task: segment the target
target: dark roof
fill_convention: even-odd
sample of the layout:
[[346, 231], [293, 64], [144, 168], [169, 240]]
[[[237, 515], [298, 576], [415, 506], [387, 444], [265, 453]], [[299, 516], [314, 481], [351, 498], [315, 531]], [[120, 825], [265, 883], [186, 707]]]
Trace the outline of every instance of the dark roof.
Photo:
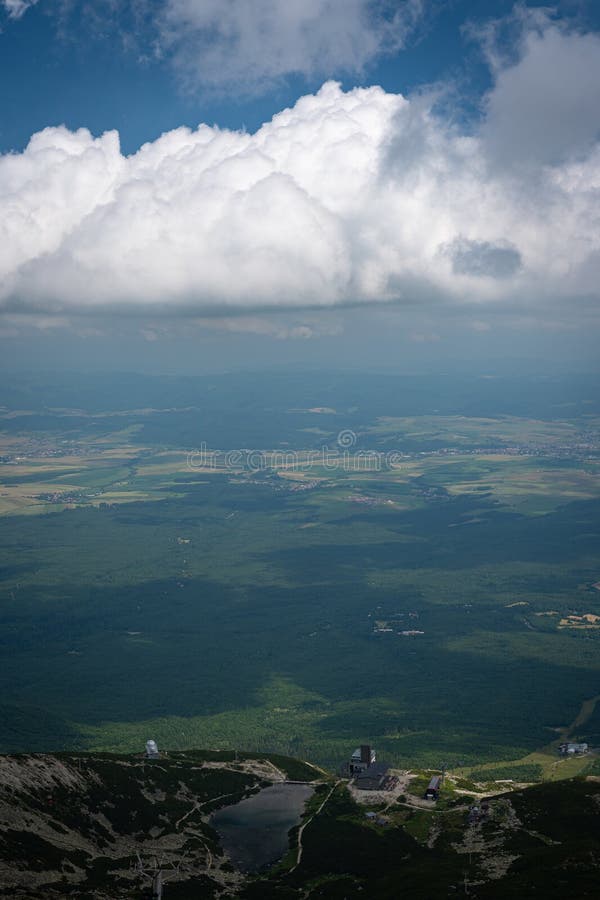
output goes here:
[[361, 790], [375, 790], [379, 789], [380, 785], [382, 779], [381, 776], [367, 776], [357, 781], [356, 786]]
[[384, 762], [375, 762], [360, 773], [357, 777], [359, 779], [366, 777], [383, 777], [387, 772], [389, 768], [388, 764]]
[[382, 778], [387, 774], [389, 767], [388, 763], [380, 762], [376, 762], [358, 774], [355, 779], [356, 786], [361, 789], [370, 790], [377, 789]]

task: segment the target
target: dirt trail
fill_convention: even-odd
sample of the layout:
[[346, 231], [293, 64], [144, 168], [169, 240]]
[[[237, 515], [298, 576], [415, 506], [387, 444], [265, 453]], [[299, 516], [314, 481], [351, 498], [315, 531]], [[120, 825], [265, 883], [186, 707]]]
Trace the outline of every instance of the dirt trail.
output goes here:
[[299, 829], [298, 833], [297, 856], [295, 865], [289, 871], [289, 873], [293, 872], [299, 865], [301, 861], [303, 849], [302, 838], [304, 830], [321, 812], [337, 787], [343, 780], [338, 779], [327, 794], [325, 798], [316, 811], [307, 821], [303, 823]]

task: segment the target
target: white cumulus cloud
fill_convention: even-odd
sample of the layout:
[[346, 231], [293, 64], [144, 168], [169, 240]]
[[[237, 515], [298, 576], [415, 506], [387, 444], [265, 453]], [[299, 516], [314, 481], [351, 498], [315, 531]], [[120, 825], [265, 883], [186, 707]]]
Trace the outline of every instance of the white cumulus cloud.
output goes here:
[[[498, 96], [510, 81], [507, 68], [500, 70], [486, 105], [491, 112], [478, 133], [466, 134], [436, 115], [425, 96], [410, 100], [375, 87], [345, 91], [330, 81], [315, 95], [306, 95], [252, 135], [206, 126], [172, 130], [129, 157], [122, 156], [116, 132], [95, 138], [84, 129], [49, 128], [35, 135], [22, 153], [0, 156], [0, 307], [7, 313], [66, 314], [110, 308], [130, 312], [253, 315], [257, 310], [305, 308], [383, 302], [487, 305], [529, 315], [549, 305], [567, 315], [594, 314], [600, 291], [600, 143], [585, 128], [576, 143], [561, 144], [558, 155], [537, 157], [530, 133], [512, 129], [513, 158], [527, 156], [531, 167], [498, 162]], [[556, 31], [546, 38], [559, 46], [562, 60], [590, 50], [588, 36]], [[525, 40], [522, 56], [510, 65], [525, 67], [541, 48]], [[596, 83], [584, 82], [581, 92], [595, 96]]]
[[565, 23], [551, 20], [544, 11], [517, 8], [514, 24], [522, 29], [516, 43], [520, 48], [520, 55], [513, 65], [506, 65], [494, 41], [494, 25], [488, 29], [486, 42], [488, 62], [497, 73], [496, 84], [487, 101], [487, 113], [484, 134], [490, 152], [496, 162], [505, 165], [523, 164], [558, 163], [573, 154], [585, 152], [600, 138], [600, 34], [569, 32]]
[[382, 53], [399, 48], [422, 14], [423, 0], [397, 0], [392, 5], [386, 0], [168, 0], [158, 21], [163, 48], [173, 55], [174, 64], [189, 86], [207, 89], [235, 88], [245, 94], [259, 91], [291, 74], [313, 77], [345, 72], [350, 73], [362, 72], [366, 65]]
[[21, 17], [28, 9], [36, 4], [39, 0], [1, 0], [3, 6], [10, 18], [17, 19]]

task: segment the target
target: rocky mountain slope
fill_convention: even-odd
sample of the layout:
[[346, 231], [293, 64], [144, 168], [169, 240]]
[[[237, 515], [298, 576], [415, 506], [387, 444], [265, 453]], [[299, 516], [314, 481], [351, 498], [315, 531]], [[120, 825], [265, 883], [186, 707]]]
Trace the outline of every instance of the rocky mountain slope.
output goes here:
[[[148, 761], [141, 757], [100, 754], [17, 755], [0, 757], [0, 895], [12, 898], [65, 897], [111, 898], [152, 896], [152, 880], [161, 869], [165, 897], [198, 896], [199, 887], [207, 897], [224, 892], [235, 895], [243, 878], [226, 860], [208, 820], [210, 812], [222, 805], [234, 803], [261, 787], [287, 778], [287, 771], [268, 759], [226, 759], [233, 754], [203, 754], [185, 753]], [[307, 780], [320, 774], [305, 764], [273, 758], [280, 764], [288, 763], [293, 776]], [[193, 885], [189, 895], [184, 887]]]
[[[404, 895], [414, 900], [467, 896], [481, 900], [508, 898], [597, 898], [600, 881], [600, 778], [590, 777], [537, 785], [479, 798], [454, 790], [436, 805], [419, 800], [419, 776], [391, 798], [353, 791], [307, 764], [278, 756], [262, 757], [200, 752], [172, 753], [150, 762], [139, 756], [100, 754], [26, 754], [0, 757], [0, 897], [28, 900], [44, 897], [110, 900], [150, 898], [162, 880], [163, 900], [239, 897], [249, 900], [371, 897], [392, 900]], [[316, 790], [306, 809], [298, 854], [298, 828], [290, 834], [290, 853], [281, 863], [253, 877], [235, 870], [209, 821], [211, 812], [272, 784], [287, 780], [314, 781]]]

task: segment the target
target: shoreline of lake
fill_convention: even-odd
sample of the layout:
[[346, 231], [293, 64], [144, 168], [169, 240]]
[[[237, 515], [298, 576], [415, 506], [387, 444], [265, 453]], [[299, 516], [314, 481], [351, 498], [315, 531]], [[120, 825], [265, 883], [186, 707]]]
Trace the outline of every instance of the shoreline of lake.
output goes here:
[[233, 865], [241, 871], [247, 873], [255, 873], [281, 859], [289, 849], [289, 831], [300, 822], [306, 803], [314, 792], [314, 787], [307, 784], [296, 784], [283, 783], [272, 785], [239, 802], [216, 811], [210, 816], [210, 824], [218, 832], [220, 840]]

